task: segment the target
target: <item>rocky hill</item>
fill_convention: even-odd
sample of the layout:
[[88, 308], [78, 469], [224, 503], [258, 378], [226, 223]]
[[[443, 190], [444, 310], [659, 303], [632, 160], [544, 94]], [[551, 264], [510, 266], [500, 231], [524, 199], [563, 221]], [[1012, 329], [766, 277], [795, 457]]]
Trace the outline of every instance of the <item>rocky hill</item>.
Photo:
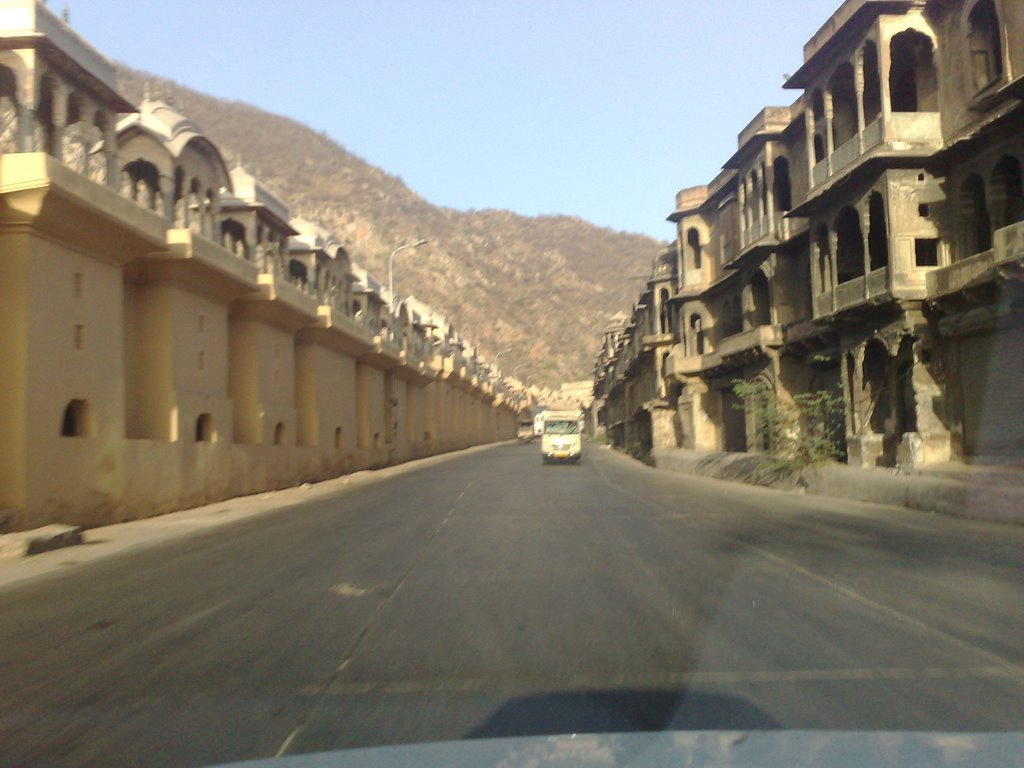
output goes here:
[[245, 166], [285, 200], [293, 215], [320, 221], [337, 235], [357, 261], [382, 279], [386, 274], [386, 260], [393, 247], [423, 237], [430, 241], [396, 267], [396, 294], [414, 294], [448, 316], [491, 358], [500, 350], [511, 349], [500, 360], [507, 373], [517, 364], [520, 379], [532, 374], [534, 382], [548, 384], [589, 377], [601, 332], [611, 314], [629, 308], [642, 282], [630, 277], [645, 274], [662, 245], [649, 237], [608, 230], [568, 216], [527, 217], [501, 210], [459, 211], [432, 205], [406, 187], [403, 182], [357, 157], [329, 137], [295, 121], [242, 103], [215, 98], [166, 80], [122, 67], [119, 71], [119, 87], [129, 100], [140, 103], [146, 80], [171, 98], [220, 148], [230, 165], [240, 155]]

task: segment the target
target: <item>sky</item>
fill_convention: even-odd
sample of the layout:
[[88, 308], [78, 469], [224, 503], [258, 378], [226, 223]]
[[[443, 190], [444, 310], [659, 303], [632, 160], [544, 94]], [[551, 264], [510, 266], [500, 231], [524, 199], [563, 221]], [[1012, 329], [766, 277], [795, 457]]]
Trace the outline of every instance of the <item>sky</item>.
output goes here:
[[[107, 57], [213, 95], [243, 101], [297, 120], [326, 133], [351, 152], [399, 178], [430, 203], [461, 210], [499, 208], [527, 215], [568, 214], [603, 226], [671, 241], [675, 233], [667, 221], [677, 189], [709, 182], [736, 148], [736, 135], [764, 106], [789, 105], [800, 93], [782, 89], [783, 78], [801, 65], [803, 45], [839, 6], [840, 0], [291, 0], [174, 0], [67, 0], [71, 26]], [[61, 12], [64, 0], [49, 0], [50, 9]]]

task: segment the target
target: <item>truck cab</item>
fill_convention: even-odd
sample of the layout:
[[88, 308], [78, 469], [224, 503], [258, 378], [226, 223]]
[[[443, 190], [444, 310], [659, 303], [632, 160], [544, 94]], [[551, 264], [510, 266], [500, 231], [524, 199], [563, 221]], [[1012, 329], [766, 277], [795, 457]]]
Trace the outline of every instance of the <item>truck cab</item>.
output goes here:
[[544, 415], [541, 439], [541, 446], [542, 462], [547, 463], [557, 461], [578, 462], [582, 454], [582, 423], [580, 411], [547, 411]]

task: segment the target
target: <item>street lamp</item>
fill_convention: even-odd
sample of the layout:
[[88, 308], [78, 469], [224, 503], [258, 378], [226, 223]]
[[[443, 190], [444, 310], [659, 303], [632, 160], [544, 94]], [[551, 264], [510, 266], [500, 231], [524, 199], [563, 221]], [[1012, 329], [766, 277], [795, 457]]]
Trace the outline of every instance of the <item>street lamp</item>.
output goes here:
[[508, 348], [500, 351], [495, 355], [494, 363], [494, 367], [495, 371], [500, 371], [499, 365], [500, 355], [504, 354], [513, 350], [513, 348]]
[[400, 246], [391, 253], [388, 260], [388, 280], [389, 302], [389, 311], [390, 333], [392, 340], [394, 337], [395, 313], [396, 305], [393, 286], [393, 259], [398, 252], [405, 249], [418, 247], [428, 243], [427, 239], [421, 239], [417, 242]]

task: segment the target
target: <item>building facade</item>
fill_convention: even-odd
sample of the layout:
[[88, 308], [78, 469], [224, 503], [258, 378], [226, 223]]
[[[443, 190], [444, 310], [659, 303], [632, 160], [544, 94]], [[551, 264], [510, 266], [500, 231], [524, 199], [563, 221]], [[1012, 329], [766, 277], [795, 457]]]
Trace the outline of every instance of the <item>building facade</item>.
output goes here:
[[[1021, 164], [1024, 154], [1024, 5], [1013, 0], [846, 0], [804, 48], [803, 64], [785, 84], [801, 93], [791, 106], [765, 108], [738, 136], [737, 150], [710, 184], [681, 190], [669, 218], [676, 226], [677, 288], [669, 298], [672, 347], [662, 368], [662, 390], [676, 417], [676, 435], [660, 431], [650, 445], [710, 451], [757, 451], [765, 448], [755, 412], [734, 392], [735, 382], [765, 381], [781, 403], [810, 392], [841, 394], [844, 410], [833, 425], [841, 458], [854, 465], [916, 467], [948, 461], [1006, 460], [1024, 455], [1024, 296], [1021, 285], [1024, 229]], [[661, 332], [634, 320], [599, 356], [595, 392], [601, 393], [613, 441], [625, 449], [648, 417], [634, 410], [634, 391], [651, 389], [642, 371], [629, 362], [646, 346], [663, 344]], [[649, 292], [640, 297], [638, 311], [653, 300]]]
[[290, 217], [286, 204], [243, 168], [229, 169], [218, 148], [170, 102], [148, 92], [138, 110], [117, 93], [112, 65], [41, 4], [30, 0], [8, 0], [0, 22], [0, 389], [0, 508], [5, 526], [20, 529], [57, 521], [90, 525], [140, 517], [515, 436], [517, 396], [452, 328], [433, 323], [430, 309], [412, 301], [394, 302], [322, 226]]

